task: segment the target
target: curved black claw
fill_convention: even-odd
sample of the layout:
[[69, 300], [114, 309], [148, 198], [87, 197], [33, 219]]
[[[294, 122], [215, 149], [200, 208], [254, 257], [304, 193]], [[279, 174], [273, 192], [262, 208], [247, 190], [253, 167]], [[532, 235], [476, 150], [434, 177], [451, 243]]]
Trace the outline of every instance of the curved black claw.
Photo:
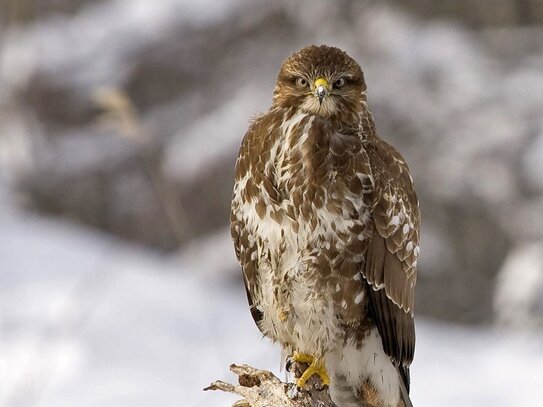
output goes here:
[[326, 384], [319, 383], [315, 383], [314, 386], [315, 390], [320, 391], [318, 392], [322, 391], [327, 390], [329, 386]]
[[286, 370], [287, 371], [292, 373], [291, 369], [295, 361], [293, 360], [291, 356], [289, 356], [288, 358], [287, 356], [285, 368]]

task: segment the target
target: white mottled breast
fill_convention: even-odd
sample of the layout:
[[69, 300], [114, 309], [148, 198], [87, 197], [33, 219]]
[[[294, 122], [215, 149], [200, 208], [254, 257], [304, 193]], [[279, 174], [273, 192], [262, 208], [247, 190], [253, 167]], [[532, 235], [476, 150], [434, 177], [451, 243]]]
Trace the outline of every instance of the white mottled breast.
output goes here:
[[[263, 186], [257, 199], [264, 199], [266, 206], [266, 214], [261, 218], [257, 213], [255, 201], [240, 202], [238, 215], [244, 220], [245, 227], [250, 230], [250, 243], [256, 243], [258, 248], [253, 254], [258, 264], [258, 292], [253, 295], [255, 306], [262, 312], [263, 317], [259, 325], [265, 334], [285, 345], [294, 347], [297, 351], [315, 354], [323, 354], [333, 348], [342, 338], [342, 332], [337, 316], [337, 311], [330, 295], [320, 285], [321, 281], [317, 271], [312, 266], [316, 255], [321, 249], [328, 250], [331, 243], [341, 245], [337, 240], [337, 233], [345, 231], [355, 222], [346, 214], [330, 213], [325, 205], [319, 209], [313, 208], [311, 215], [317, 219], [316, 227], [312, 227], [305, 219], [292, 219], [286, 215], [287, 206], [294, 205], [288, 194], [280, 204], [270, 199]], [[280, 184], [291, 177], [287, 163], [289, 154], [303, 149], [314, 118], [305, 114], [298, 114], [283, 122], [281, 129], [281, 137], [277, 138], [273, 146], [265, 169], [267, 174], [279, 174], [276, 183]], [[284, 212], [280, 223], [270, 215], [276, 209]], [[356, 207], [362, 207], [361, 198], [357, 196], [348, 196]], [[291, 152], [286, 147], [294, 136], [298, 137]], [[302, 129], [293, 134], [293, 129], [301, 123], [305, 118], [306, 122]], [[243, 179], [238, 182], [238, 190], [243, 188], [248, 179]], [[357, 304], [361, 301], [363, 293], [359, 291], [356, 295]]]

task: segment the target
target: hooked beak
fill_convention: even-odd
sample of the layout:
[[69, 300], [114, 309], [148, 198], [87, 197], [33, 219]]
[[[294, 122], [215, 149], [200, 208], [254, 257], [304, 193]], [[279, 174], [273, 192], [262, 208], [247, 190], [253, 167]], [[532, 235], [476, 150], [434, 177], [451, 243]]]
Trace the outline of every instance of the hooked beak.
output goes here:
[[315, 95], [319, 100], [319, 104], [321, 105], [325, 97], [328, 95], [329, 91], [329, 84], [327, 80], [321, 77], [316, 80], [314, 85], [315, 87]]

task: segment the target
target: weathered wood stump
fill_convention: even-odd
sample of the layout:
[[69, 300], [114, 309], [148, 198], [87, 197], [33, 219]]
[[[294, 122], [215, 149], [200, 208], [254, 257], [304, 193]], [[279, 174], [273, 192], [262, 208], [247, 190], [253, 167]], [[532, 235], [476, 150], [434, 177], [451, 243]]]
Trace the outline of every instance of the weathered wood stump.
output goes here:
[[[232, 407], [328, 407], [336, 407], [331, 399], [327, 388], [322, 386], [319, 378], [315, 377], [311, 377], [307, 383], [307, 389], [299, 390], [295, 383], [285, 383], [280, 380], [270, 371], [260, 370], [247, 365], [238, 365], [232, 364], [229, 369], [238, 376], [239, 385], [234, 385], [221, 381], [216, 381], [203, 390], [218, 390], [238, 394], [245, 399], [236, 402]], [[294, 366], [295, 376], [299, 376], [301, 366]]]

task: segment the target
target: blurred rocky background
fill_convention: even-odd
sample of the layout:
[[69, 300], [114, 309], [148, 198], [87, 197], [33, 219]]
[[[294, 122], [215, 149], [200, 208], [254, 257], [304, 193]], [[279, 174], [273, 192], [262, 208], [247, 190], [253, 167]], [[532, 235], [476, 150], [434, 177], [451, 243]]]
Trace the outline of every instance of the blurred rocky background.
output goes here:
[[417, 289], [417, 316], [471, 325], [497, 325], [510, 329], [524, 327], [536, 330], [543, 326], [543, 0], [380, 1], [306, 1], [91, 0], [0, 0], [0, 199], [3, 205], [33, 216], [64, 219], [102, 231], [120, 241], [177, 258], [188, 268], [209, 278], [226, 278], [238, 287], [241, 282], [227, 230], [234, 163], [238, 146], [251, 117], [268, 108], [277, 71], [284, 57], [310, 43], [336, 45], [348, 51], [362, 65], [369, 88], [369, 100], [381, 137], [398, 147], [410, 164], [423, 210], [422, 256]]

